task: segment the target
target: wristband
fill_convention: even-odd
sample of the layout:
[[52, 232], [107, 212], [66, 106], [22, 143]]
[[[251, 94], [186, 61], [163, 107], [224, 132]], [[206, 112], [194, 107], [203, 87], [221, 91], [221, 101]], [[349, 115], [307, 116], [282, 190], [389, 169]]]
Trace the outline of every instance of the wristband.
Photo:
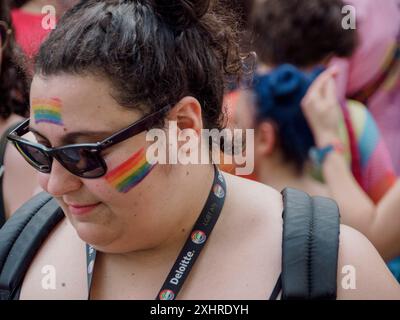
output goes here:
[[337, 140], [324, 147], [319, 148], [317, 147], [312, 147], [309, 152], [309, 157], [314, 165], [318, 167], [321, 167], [328, 154], [334, 151], [339, 153], [342, 154], [344, 153], [344, 148], [342, 143], [338, 140]]

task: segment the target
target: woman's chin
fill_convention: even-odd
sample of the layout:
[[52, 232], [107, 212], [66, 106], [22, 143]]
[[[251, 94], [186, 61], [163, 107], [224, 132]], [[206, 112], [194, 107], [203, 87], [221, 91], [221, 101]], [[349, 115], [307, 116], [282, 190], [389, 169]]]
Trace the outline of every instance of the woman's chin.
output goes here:
[[97, 249], [103, 248], [107, 248], [111, 242], [112, 243], [115, 238], [109, 230], [101, 226], [97, 225], [93, 223], [75, 221], [72, 223], [80, 239], [84, 242], [91, 245]]

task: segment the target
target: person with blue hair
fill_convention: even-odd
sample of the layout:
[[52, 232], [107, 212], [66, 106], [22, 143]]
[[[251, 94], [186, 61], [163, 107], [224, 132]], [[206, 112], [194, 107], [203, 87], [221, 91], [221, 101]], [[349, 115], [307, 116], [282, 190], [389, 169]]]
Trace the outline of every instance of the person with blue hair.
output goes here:
[[326, 187], [309, 174], [310, 163], [309, 158], [310, 149], [315, 145], [314, 138], [300, 107], [301, 102], [308, 89], [316, 77], [324, 70], [321, 66], [309, 72], [304, 72], [290, 64], [283, 64], [266, 72], [260, 71], [256, 73], [251, 90], [242, 90], [239, 96], [234, 119], [235, 126], [248, 129], [255, 128], [255, 173], [259, 181], [272, 186], [279, 190], [287, 186], [303, 190], [314, 195], [329, 195]]
[[[339, 0], [332, 1], [316, 0], [305, 2], [293, 0], [284, 1], [268, 0], [261, 2], [256, 2], [252, 11], [250, 22], [254, 35], [254, 45], [258, 58], [258, 67], [253, 85], [253, 97], [249, 97], [247, 93], [243, 93], [244, 97], [239, 98], [234, 114], [236, 125], [257, 129], [259, 139], [256, 144], [256, 150], [260, 147], [264, 154], [256, 153], [256, 173], [260, 181], [274, 185], [280, 190], [288, 183], [304, 189], [303, 183], [299, 186], [299, 180], [303, 181], [307, 186], [305, 190], [313, 193], [311, 189], [316, 189], [315, 181], [309, 179], [307, 172], [311, 152], [316, 174], [320, 179], [317, 149], [312, 149], [315, 145], [309, 128], [300, 107], [301, 99], [313, 81], [329, 64], [333, 57], [349, 57], [354, 51], [359, 40], [355, 30], [346, 30], [341, 27], [343, 2]], [[343, 152], [355, 178], [360, 186], [368, 195], [373, 202], [377, 203], [394, 184], [396, 180], [394, 168], [387, 147], [373, 118], [363, 104], [354, 101], [344, 99], [340, 101], [342, 113], [340, 119], [340, 140], [332, 142], [334, 148], [339, 149]], [[326, 194], [322, 185], [318, 183], [317, 193]], [[274, 170], [270, 170], [270, 166], [261, 164], [273, 160]], [[279, 173], [276, 169], [282, 167], [284, 171]], [[318, 33], [316, 26], [318, 22]]]
[[[342, 211], [343, 223], [348, 224], [363, 232], [369, 228], [366, 214], [365, 220], [354, 223], [353, 212], [360, 212], [353, 201], [350, 206], [343, 206], [343, 201], [328, 185], [322, 184], [322, 176], [320, 171], [328, 154], [333, 153], [341, 154], [352, 174], [354, 180], [365, 193], [363, 200], [372, 205], [381, 201], [397, 181], [388, 151], [372, 116], [362, 104], [348, 100], [340, 100], [335, 97], [340, 111], [337, 118], [338, 130], [337, 136], [321, 145], [316, 142], [301, 108], [303, 98], [318, 76], [326, 69], [333, 57], [348, 57], [354, 52], [358, 39], [354, 31], [341, 28], [341, 9], [344, 3], [340, 0], [330, 1], [319, 0], [303, 1], [290, 0], [284, 1], [268, 0], [256, 3], [252, 13], [251, 23], [255, 33], [254, 38], [255, 49], [259, 58], [257, 71], [251, 88], [241, 92], [235, 115], [236, 125], [247, 128], [255, 128], [255, 168], [259, 181], [272, 186], [279, 190], [287, 186], [294, 187], [315, 195], [333, 196], [339, 203]], [[371, 241], [376, 244], [382, 256], [387, 260], [394, 257], [392, 248], [371, 237]]]

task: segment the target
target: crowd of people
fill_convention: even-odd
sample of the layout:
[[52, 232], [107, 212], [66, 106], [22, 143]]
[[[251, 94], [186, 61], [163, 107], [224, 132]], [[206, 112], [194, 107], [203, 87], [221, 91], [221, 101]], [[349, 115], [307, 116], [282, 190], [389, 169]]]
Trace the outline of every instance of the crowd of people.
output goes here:
[[[27, 210], [35, 214], [31, 198], [46, 193], [62, 208], [63, 216], [49, 231], [37, 252], [33, 253], [9, 299], [251, 299], [285, 298], [287, 275], [282, 263], [286, 228], [282, 214], [287, 208], [285, 188], [301, 190], [315, 199], [330, 198], [337, 203], [341, 218], [337, 233], [335, 299], [400, 299], [400, 138], [400, 0], [350, 0], [101, 0], [31, 0], [21, 1], [1, 0], [0, 17], [0, 135], [0, 248], [3, 253], [15, 237], [10, 233]], [[186, 140], [176, 139], [189, 130], [192, 136], [201, 136], [204, 129], [221, 131], [225, 128], [255, 132], [242, 141], [240, 150], [221, 150], [222, 163], [152, 163], [147, 157], [151, 145], [147, 133], [154, 128], [184, 147]], [[253, 159], [254, 171], [243, 177], [236, 173], [241, 164], [230, 161], [237, 152]], [[52, 265], [57, 272], [57, 282], [52, 290], [44, 289], [42, 267]], [[343, 269], [351, 265], [356, 271], [356, 287], [343, 286]], [[344, 28], [346, 5], [351, 5], [355, 28]], [[158, 152], [173, 158], [171, 147], [161, 144]], [[310, 262], [317, 253], [311, 247], [302, 253]], [[46, 28], [43, 21], [56, 20], [56, 28]], [[168, 131], [167, 124], [176, 123], [177, 132]], [[324, 219], [324, 209], [313, 212]], [[200, 143], [194, 147], [202, 150], [208, 147]], [[0, 258], [0, 274], [6, 265]], [[327, 250], [321, 256], [333, 255], [332, 250]]]

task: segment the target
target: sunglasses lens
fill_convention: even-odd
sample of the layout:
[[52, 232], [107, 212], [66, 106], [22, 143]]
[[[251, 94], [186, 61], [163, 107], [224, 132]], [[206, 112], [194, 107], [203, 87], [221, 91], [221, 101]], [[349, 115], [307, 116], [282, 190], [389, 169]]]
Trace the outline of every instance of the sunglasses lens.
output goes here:
[[102, 159], [98, 154], [83, 148], [66, 148], [59, 151], [58, 156], [60, 163], [68, 170], [72, 173], [84, 178], [95, 178], [104, 175], [105, 171], [105, 167]]
[[36, 169], [40, 171], [45, 173], [49, 173], [51, 169], [52, 159], [45, 153], [41, 150], [33, 146], [26, 144], [18, 142], [14, 142], [17, 149], [26, 160]]

